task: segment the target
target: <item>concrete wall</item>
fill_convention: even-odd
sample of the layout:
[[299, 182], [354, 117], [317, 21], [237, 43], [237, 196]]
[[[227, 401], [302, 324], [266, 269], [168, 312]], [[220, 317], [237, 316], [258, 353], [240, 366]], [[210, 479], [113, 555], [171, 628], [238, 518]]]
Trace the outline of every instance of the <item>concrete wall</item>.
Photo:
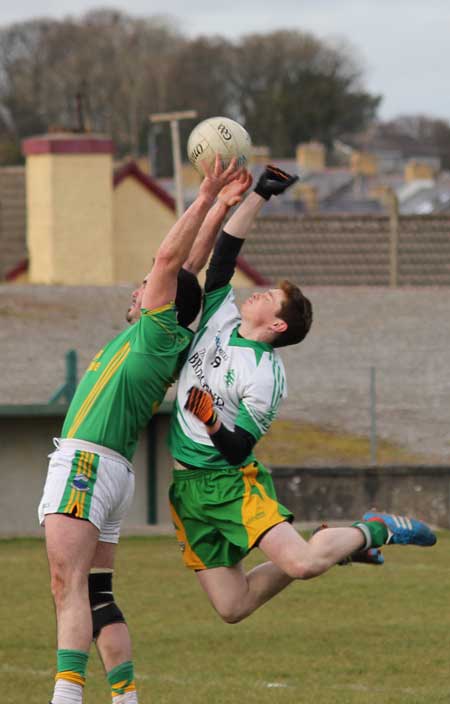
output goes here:
[[[29, 535], [38, 532], [37, 509], [45, 480], [48, 462], [48, 454], [53, 451], [52, 438], [59, 436], [62, 423], [62, 414], [51, 416], [42, 416], [0, 417], [0, 536], [17, 535]], [[151, 475], [148, 459], [149, 436], [147, 430], [142, 434], [133, 463], [135, 471], [136, 487], [133, 505], [124, 523], [124, 529], [130, 530], [134, 527], [148, 524], [150, 503]], [[153, 449], [155, 466], [159, 474], [154, 485], [155, 495], [156, 518], [159, 523], [170, 523], [167, 495], [171, 471], [171, 461], [165, 441], [167, 435], [169, 416], [161, 413], [154, 421], [156, 442]]]
[[366, 511], [374, 507], [381, 511], [417, 517], [441, 528], [450, 528], [450, 467], [441, 466], [433, 467], [418, 466], [414, 467], [399, 467], [361, 468], [273, 468], [273, 477], [280, 502], [286, 505], [295, 515], [295, 520], [301, 522], [352, 521], [358, 518]]
[[[298, 522], [352, 521], [361, 516], [363, 512], [375, 506], [378, 510], [415, 516], [442, 528], [450, 529], [450, 467], [443, 466], [431, 467], [412, 467], [348, 468], [297, 468], [283, 467], [273, 468], [273, 477], [280, 502], [292, 510]], [[27, 535], [38, 533], [37, 508], [47, 472], [48, 455], [53, 449], [52, 438], [59, 435], [62, 422], [62, 413], [48, 416], [0, 417], [0, 536]], [[170, 416], [166, 411], [157, 415], [142, 435], [135, 456], [136, 490], [133, 505], [124, 523], [124, 530], [140, 532], [153, 519], [162, 527], [171, 523], [167, 495], [171, 477], [172, 462], [166, 444]]]

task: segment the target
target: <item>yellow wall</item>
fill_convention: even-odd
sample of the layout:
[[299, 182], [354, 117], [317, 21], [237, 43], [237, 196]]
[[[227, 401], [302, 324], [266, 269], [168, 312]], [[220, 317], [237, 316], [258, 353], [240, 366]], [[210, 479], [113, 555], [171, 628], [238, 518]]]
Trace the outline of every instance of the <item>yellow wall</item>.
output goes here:
[[200, 184], [202, 179], [197, 171], [193, 167], [190, 162], [183, 162], [181, 169], [181, 175], [182, 181], [184, 188], [190, 189], [194, 188], [198, 188]]
[[309, 171], [317, 172], [321, 172], [325, 169], [326, 161], [326, 151], [324, 145], [318, 142], [311, 141], [313, 142], [303, 143], [298, 145], [296, 151], [296, 158], [300, 167]]
[[[241, 269], [236, 269], [231, 281], [232, 286], [236, 288], [257, 288], [257, 286], [250, 277], [248, 277]], [[198, 277], [199, 282], [203, 289], [207, 267], [207, 265], [200, 273]], [[243, 253], [245, 259], [245, 250]]]
[[113, 283], [112, 218], [112, 160], [110, 154], [49, 154], [29, 155], [27, 159], [27, 200], [28, 222], [27, 233], [30, 258], [30, 279], [32, 283], [63, 283], [71, 285], [98, 284], [103, 285]]
[[251, 150], [250, 161], [250, 165], [261, 165], [265, 166], [266, 164], [270, 163], [271, 157], [269, 147], [265, 146], [266, 145], [258, 146], [253, 145]]
[[[238, 269], [237, 269], [230, 283], [236, 288], [256, 288], [257, 286], [252, 279], [248, 277], [245, 273]], [[244, 252], [244, 259], [245, 257], [245, 250]]]
[[[123, 282], [133, 283], [141, 281], [151, 268], [153, 259], [161, 242], [175, 221], [175, 213], [163, 200], [153, 193], [132, 174], [128, 174], [113, 188], [111, 153], [94, 153], [72, 154], [50, 153], [28, 153], [26, 173], [28, 226], [27, 233], [30, 262], [29, 279], [31, 283], [80, 285], [106, 285]], [[237, 286], [252, 286], [251, 280], [239, 271], [232, 282]]]
[[119, 282], [140, 282], [152, 267], [152, 261], [159, 245], [176, 219], [175, 213], [158, 198], [147, 190], [141, 183], [130, 175], [115, 187], [113, 196], [114, 258], [114, 281]]
[[295, 188], [294, 192], [296, 197], [303, 201], [305, 207], [308, 212], [316, 212], [319, 208], [318, 189], [314, 186], [308, 183], [299, 183], [293, 188]]
[[[114, 278], [115, 282], [130, 282], [139, 283], [151, 268], [153, 258], [162, 240], [176, 219], [176, 214], [132, 176], [128, 176], [114, 188], [113, 204], [114, 210], [114, 259], [115, 263]], [[242, 272], [237, 270], [232, 280], [233, 285], [237, 287], [254, 287], [252, 280]], [[206, 267], [198, 276], [202, 286], [204, 282]]]
[[428, 164], [428, 163], [412, 160], [405, 165], [404, 174], [405, 182], [409, 183], [415, 180], [433, 180], [435, 177], [435, 170], [432, 165]]
[[27, 240], [30, 264], [30, 281], [40, 283], [52, 283], [53, 267], [53, 218], [51, 184], [52, 178], [51, 155], [40, 155], [27, 158], [26, 179], [27, 227]]
[[351, 157], [351, 168], [354, 173], [365, 176], [371, 176], [377, 174], [378, 169], [377, 158], [375, 155], [367, 152], [354, 152]]

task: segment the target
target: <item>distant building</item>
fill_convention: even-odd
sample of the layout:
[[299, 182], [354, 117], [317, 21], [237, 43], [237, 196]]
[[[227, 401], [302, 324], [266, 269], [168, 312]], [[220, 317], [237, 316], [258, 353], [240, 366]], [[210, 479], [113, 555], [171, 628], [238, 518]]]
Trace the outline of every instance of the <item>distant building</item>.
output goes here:
[[[46, 284], [93, 285], [111, 285], [117, 283], [134, 283], [141, 280], [149, 267], [160, 243], [176, 219], [173, 198], [160, 184], [131, 161], [113, 170], [113, 144], [109, 138], [100, 135], [63, 133], [34, 137], [24, 141], [23, 148], [27, 159], [25, 168], [0, 169], [0, 280]], [[245, 259], [240, 259], [234, 281], [235, 286], [262, 284], [262, 279], [246, 264]]]

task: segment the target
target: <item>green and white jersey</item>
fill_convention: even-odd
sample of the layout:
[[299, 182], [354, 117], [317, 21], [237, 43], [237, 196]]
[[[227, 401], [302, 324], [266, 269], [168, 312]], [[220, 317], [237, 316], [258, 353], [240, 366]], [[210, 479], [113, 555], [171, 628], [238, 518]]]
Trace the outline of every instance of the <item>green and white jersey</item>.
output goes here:
[[185, 358], [193, 333], [177, 324], [175, 307], [172, 303], [154, 310], [141, 309], [141, 319], [125, 330], [105, 346], [93, 359], [78, 386], [67, 413], [62, 431], [62, 438], [75, 438], [91, 442], [114, 450], [131, 461], [135, 450], [139, 434], [159, 407], [169, 386], [173, 383]]
[[[251, 433], [256, 440], [266, 433], [277, 413], [281, 399], [287, 395], [284, 366], [278, 353], [270, 344], [245, 339], [237, 333], [241, 320], [231, 285], [206, 293], [201, 320], [179, 378], [177, 397], [169, 438], [169, 444], [172, 455], [181, 462], [194, 467], [219, 469], [229, 467], [229, 463], [214, 446], [207, 433], [204, 424], [184, 408], [188, 391], [193, 385], [208, 391], [213, 395], [215, 408], [220, 419], [230, 431], [238, 426]], [[253, 454], [244, 463], [252, 460]]]

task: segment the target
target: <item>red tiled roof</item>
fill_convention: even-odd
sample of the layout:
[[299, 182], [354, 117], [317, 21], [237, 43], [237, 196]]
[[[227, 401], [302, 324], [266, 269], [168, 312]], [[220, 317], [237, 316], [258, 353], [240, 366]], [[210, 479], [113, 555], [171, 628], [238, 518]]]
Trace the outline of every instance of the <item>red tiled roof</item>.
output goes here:
[[173, 211], [175, 211], [175, 201], [171, 195], [165, 190], [159, 186], [155, 179], [143, 172], [134, 161], [129, 161], [124, 165], [115, 170], [113, 177], [113, 186], [116, 187], [128, 177], [133, 177], [148, 191], [161, 200], [167, 207]]
[[[135, 179], [149, 192], [156, 197], [173, 212], [175, 212], [175, 201], [172, 196], [157, 183], [155, 179], [143, 172], [134, 161], [129, 161], [124, 165], [115, 170], [113, 176], [113, 187], [115, 188], [127, 178], [131, 177]], [[251, 279], [255, 286], [263, 286], [267, 284], [267, 280], [242, 257], [239, 257], [237, 264], [238, 269]], [[23, 258], [20, 262], [10, 269], [5, 272], [4, 276], [7, 281], [14, 281], [21, 274], [27, 271], [29, 266], [29, 262], [27, 258]]]
[[29, 262], [28, 258], [25, 258], [19, 262], [16, 266], [5, 273], [5, 281], [13, 281], [22, 274], [28, 271], [29, 266]]

